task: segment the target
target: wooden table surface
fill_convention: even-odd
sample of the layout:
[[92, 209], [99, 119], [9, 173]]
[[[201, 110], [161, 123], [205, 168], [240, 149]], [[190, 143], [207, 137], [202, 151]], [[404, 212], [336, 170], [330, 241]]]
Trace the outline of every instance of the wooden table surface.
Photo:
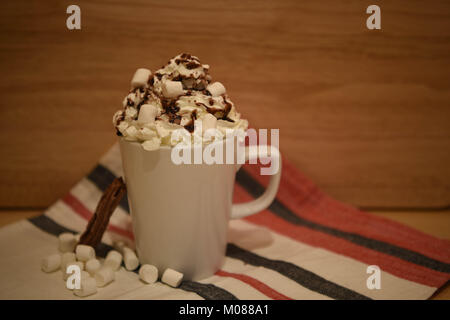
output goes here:
[[[434, 236], [450, 240], [450, 210], [443, 211], [391, 211], [371, 211], [370, 213], [394, 220]], [[0, 228], [5, 225], [12, 223], [19, 220], [29, 218], [41, 214], [44, 210], [0, 210]], [[431, 299], [442, 300], [450, 300], [450, 284], [449, 283], [431, 297]]]

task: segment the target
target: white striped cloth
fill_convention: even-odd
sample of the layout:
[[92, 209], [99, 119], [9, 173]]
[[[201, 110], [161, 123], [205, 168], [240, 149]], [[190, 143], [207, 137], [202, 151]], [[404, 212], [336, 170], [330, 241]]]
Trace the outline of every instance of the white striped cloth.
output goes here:
[[[224, 264], [216, 274], [200, 281], [184, 281], [180, 287], [175, 289], [160, 283], [147, 285], [139, 280], [137, 273], [126, 271], [123, 267], [117, 272], [115, 282], [104, 288], [99, 288], [98, 293], [85, 299], [344, 299], [426, 299], [449, 279], [450, 265], [450, 246], [448, 241], [437, 239], [390, 221], [374, 217], [339, 203], [323, 194], [291, 165], [285, 161], [282, 180], [277, 200], [266, 210], [249, 218], [231, 221], [229, 227], [229, 243]], [[117, 144], [101, 160], [91, 173], [80, 181], [69, 193], [46, 210], [43, 215], [3, 227], [0, 231], [0, 299], [81, 299], [65, 288], [61, 270], [48, 275], [40, 270], [41, 258], [57, 252], [57, 234], [66, 231], [79, 232], [83, 231], [103, 192], [115, 177], [123, 173]], [[99, 256], [105, 256], [113, 241], [120, 239], [133, 246], [131, 220], [127, 203], [125, 198], [111, 217], [110, 225], [97, 251]], [[257, 175], [254, 167], [246, 166], [238, 174], [234, 200], [245, 201], [259, 195], [267, 181]], [[368, 265], [378, 265], [381, 269], [381, 289], [368, 289], [366, 282], [368, 277], [367, 270]]]

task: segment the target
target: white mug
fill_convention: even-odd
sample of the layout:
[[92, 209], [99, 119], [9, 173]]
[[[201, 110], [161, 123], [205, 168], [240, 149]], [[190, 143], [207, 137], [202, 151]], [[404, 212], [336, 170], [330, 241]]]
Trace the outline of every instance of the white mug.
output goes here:
[[[154, 264], [162, 273], [167, 267], [184, 273], [184, 280], [198, 280], [211, 276], [220, 268], [224, 259], [227, 242], [228, 219], [241, 218], [258, 212], [268, 207], [276, 196], [281, 174], [281, 157], [277, 148], [271, 146], [271, 159], [277, 159], [280, 168], [271, 178], [266, 191], [258, 198], [250, 202], [239, 204], [232, 204], [235, 175], [241, 166], [237, 164], [174, 164], [171, 159], [172, 148], [163, 145], [156, 151], [146, 151], [137, 143], [120, 138], [120, 148], [134, 232], [136, 248], [141, 264]], [[258, 147], [246, 147], [246, 160], [256, 159], [258, 155]]]

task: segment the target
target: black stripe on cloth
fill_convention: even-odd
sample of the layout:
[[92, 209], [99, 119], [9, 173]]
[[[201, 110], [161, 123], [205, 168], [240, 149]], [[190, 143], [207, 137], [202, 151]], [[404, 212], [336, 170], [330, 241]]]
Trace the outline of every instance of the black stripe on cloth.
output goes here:
[[[88, 179], [96, 185], [100, 190], [105, 191], [107, 188], [113, 181], [116, 177], [111, 171], [99, 163], [88, 175]], [[128, 213], [130, 212], [126, 193], [119, 203], [120, 207], [124, 209]]]
[[190, 281], [183, 281], [180, 288], [186, 291], [189, 291], [197, 293], [205, 299], [210, 300], [238, 300], [234, 295], [227, 291], [221, 288], [215, 286], [211, 284], [206, 284]]
[[[236, 300], [237, 298], [232, 294], [224, 289], [223, 289], [212, 284], [205, 284], [192, 281], [186, 281], [186, 280], [181, 283], [180, 288], [186, 291], [193, 292], [206, 299], [229, 300]], [[28, 221], [41, 230], [50, 234], [57, 236], [64, 232], [68, 232], [76, 234], [77, 232], [60, 225], [46, 215], [42, 214], [42, 215], [28, 219]], [[108, 252], [114, 248], [101, 242], [96, 249], [96, 254], [100, 257], [105, 258]], [[138, 273], [138, 269], [133, 272]]]
[[[358, 234], [344, 231], [313, 222], [298, 216], [290, 210], [279, 201], [276, 198], [269, 207], [272, 212], [281, 218], [295, 225], [299, 225], [343, 239], [364, 247], [393, 256], [398, 258], [436, 271], [450, 273], [450, 264], [445, 263], [426, 256], [420, 253], [378, 240], [368, 238]], [[250, 176], [249, 173], [242, 169], [237, 172], [236, 180], [247, 192], [255, 198], [260, 196], [264, 192], [265, 188]]]
[[[57, 236], [62, 233], [65, 232], [76, 234], [77, 232], [60, 225], [46, 215], [42, 214], [42, 215], [28, 219], [30, 222], [38, 228], [52, 235]], [[100, 243], [96, 248], [96, 254], [100, 257], [105, 258], [108, 252], [114, 248], [104, 243]]]
[[327, 296], [334, 299], [345, 300], [369, 300], [371, 299], [354, 291], [336, 284], [321, 277], [314, 273], [289, 262], [278, 260], [272, 260], [258, 255], [254, 253], [241, 248], [234, 244], [229, 243], [227, 247], [227, 256], [237, 259], [254, 266], [261, 266], [265, 268], [273, 270], [296, 282], [300, 285], [311, 290]]

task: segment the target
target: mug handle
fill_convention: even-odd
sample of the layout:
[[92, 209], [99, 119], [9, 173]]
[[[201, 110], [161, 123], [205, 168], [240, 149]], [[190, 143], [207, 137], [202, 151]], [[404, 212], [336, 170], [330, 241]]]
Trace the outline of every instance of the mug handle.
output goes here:
[[[259, 212], [267, 208], [273, 201], [275, 197], [278, 190], [279, 185], [281, 176], [281, 155], [277, 147], [271, 146], [262, 146], [268, 148], [272, 165], [273, 161], [277, 161], [279, 165], [278, 171], [274, 174], [271, 175], [269, 183], [266, 190], [261, 196], [254, 200], [245, 203], [233, 204], [231, 214], [231, 219], [237, 219], [245, 217]], [[258, 146], [248, 146], [245, 150], [245, 161], [258, 158], [260, 152]], [[266, 157], [266, 154], [262, 155]]]

